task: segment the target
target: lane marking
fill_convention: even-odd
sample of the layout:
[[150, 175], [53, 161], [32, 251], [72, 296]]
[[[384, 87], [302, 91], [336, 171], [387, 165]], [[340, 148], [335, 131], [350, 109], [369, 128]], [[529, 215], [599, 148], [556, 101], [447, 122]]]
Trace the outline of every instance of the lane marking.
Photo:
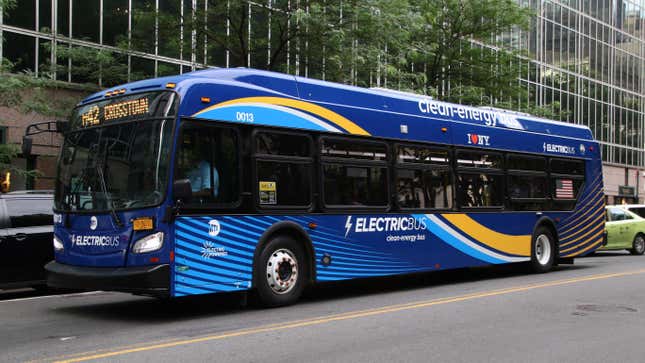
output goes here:
[[36, 300], [50, 298], [64, 297], [81, 296], [96, 295], [101, 294], [106, 292], [103, 291], [93, 291], [89, 292], [77, 293], [63, 294], [49, 295], [32, 297], [24, 298], [11, 299], [5, 300], [0, 300], [0, 303], [21, 302], [22, 301]]
[[457, 296], [385, 306], [381, 307], [313, 318], [262, 326], [255, 328], [239, 330], [196, 338], [149, 345], [145, 345], [134, 348], [123, 349], [97, 354], [91, 354], [97, 351], [75, 354], [89, 354], [82, 356], [60, 360], [55, 363], [65, 363], [78, 362], [111, 357], [133, 353], [148, 351], [223, 339], [275, 331], [290, 329], [371, 316], [452, 303], [533, 290], [537, 289], [605, 279], [645, 274], [645, 269], [616, 273], [592, 275], [583, 277], [559, 280], [523, 286], [519, 286]]

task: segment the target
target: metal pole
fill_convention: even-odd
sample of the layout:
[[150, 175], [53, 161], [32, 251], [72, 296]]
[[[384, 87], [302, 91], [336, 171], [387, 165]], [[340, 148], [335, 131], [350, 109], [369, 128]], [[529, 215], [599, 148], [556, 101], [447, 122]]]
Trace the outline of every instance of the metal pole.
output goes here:
[[[73, 0], [69, 0], [68, 29], [68, 33], [70, 40], [72, 37], [72, 22], [73, 4]], [[70, 57], [68, 57], [67, 72], [67, 76], [68, 82], [72, 83], [72, 61]], [[72, 47], [71, 43], [68, 46], [71, 54], [71, 52]]]
[[2, 6], [2, 3], [0, 3], [0, 61], [2, 64], [4, 59], [3, 56], [3, 29], [2, 24], [3, 26], [4, 22], [3, 16], [4, 10]]
[[[226, 34], [227, 44], [228, 44], [230, 36], [230, 1], [231, 0], [227, 1], [227, 11], [226, 30]], [[230, 68], [230, 51], [227, 45], [226, 54], [226, 68]]]
[[[155, 23], [154, 34], [155, 38], [154, 43], [154, 48], [155, 56], [158, 56], [159, 52], [158, 50], [159, 48], [159, 0], [155, 0]], [[158, 61], [156, 58], [154, 61], [154, 74], [156, 78], [158, 75]]]
[[128, 0], [128, 51], [127, 60], [128, 64], [127, 68], [127, 81], [130, 82], [131, 80], [131, 56], [130, 51], [131, 51], [132, 29], [132, 0]]
[[208, 1], [204, 1], [204, 32], [203, 36], [204, 44], [204, 53], [203, 64], [206, 65], [208, 64], [208, 49], [207, 34], [208, 14]]
[[[57, 58], [56, 54], [57, 44], [56, 39], [57, 35], [58, 23], [57, 15], [58, 11], [58, 0], [52, 0], [52, 10], [51, 14], [52, 32], [51, 48], [50, 57], [50, 62], [52, 69], [55, 69], [57, 64]], [[52, 79], [56, 80], [57, 76], [55, 71], [50, 74]], [[70, 14], [70, 18], [69, 22], [72, 23], [71, 12]]]
[[196, 0], [192, 0], [191, 19], [192, 19], [191, 32], [191, 70], [195, 72], [196, 66], [195, 66], [197, 59], [197, 38], [196, 25], [195, 27], [196, 21], [196, 9], [197, 5]]
[[[35, 51], [34, 70], [35, 76], [38, 77], [39, 75], [39, 38], [37, 35], [34, 39], [35, 43]], [[35, 28], [34, 30], [38, 32], [40, 27], [40, 2], [39, 0], [35, 0]]]
[[248, 20], [247, 41], [247, 67], [251, 67], [251, 26], [252, 12], [251, 5], [249, 2], [248, 7]]
[[[100, 0], [100, 10], [99, 17], [100, 15], [99, 24], [99, 44], [103, 45], [103, 41], [104, 13], [104, 1]], [[99, 63], [99, 76], [98, 83], [101, 88], [102, 85], [102, 65], [103, 64]], [[99, 50], [99, 53], [103, 51]]]
[[[183, 51], [184, 31], [184, 0], [181, 0], [180, 5], [181, 6], [180, 13], [181, 18], [180, 21], [180, 60], [183, 60]], [[180, 66], [180, 74], [183, 74], [183, 66]]]
[[268, 10], [267, 41], [267, 68], [269, 68], [271, 60], [271, 32], [272, 10], [272, 0], [268, 0]]

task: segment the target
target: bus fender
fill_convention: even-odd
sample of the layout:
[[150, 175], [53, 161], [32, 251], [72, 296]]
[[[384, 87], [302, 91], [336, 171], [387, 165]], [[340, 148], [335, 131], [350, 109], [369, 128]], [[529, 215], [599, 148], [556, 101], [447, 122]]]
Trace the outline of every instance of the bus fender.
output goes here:
[[[315, 281], [316, 270], [314, 248], [308, 233], [304, 229], [302, 226], [292, 221], [281, 221], [274, 224], [265, 231], [260, 238], [254, 252], [253, 267], [255, 272], [257, 266], [255, 266], [264, 247], [275, 235], [284, 234], [291, 236], [295, 240], [303, 244], [306, 253], [309, 260], [309, 282], [311, 283]], [[255, 281], [252, 282], [255, 286]]]
[[[555, 222], [550, 218], [545, 216], [541, 216], [537, 221], [534, 226], [532, 233], [532, 239], [535, 234], [537, 228], [543, 225], [550, 229], [555, 239], [555, 250], [556, 248], [555, 255], [555, 263], [557, 264], [559, 257], [559, 238], [555, 224]], [[533, 244], [533, 239], [530, 243]]]

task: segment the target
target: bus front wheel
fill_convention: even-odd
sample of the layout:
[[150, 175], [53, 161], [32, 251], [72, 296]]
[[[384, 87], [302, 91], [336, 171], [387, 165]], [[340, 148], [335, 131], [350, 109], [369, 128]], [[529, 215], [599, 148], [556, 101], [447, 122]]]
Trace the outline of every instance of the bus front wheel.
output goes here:
[[274, 307], [288, 305], [294, 303], [298, 300], [304, 289], [307, 278], [307, 269], [305, 255], [303, 247], [291, 238], [287, 236], [277, 236], [269, 241], [264, 247], [261, 252], [255, 269], [257, 294], [260, 302], [263, 306]]
[[544, 226], [541, 226], [537, 228], [532, 239], [531, 254], [531, 269], [537, 273], [542, 273], [550, 271], [554, 264], [556, 250], [555, 249], [555, 240], [550, 229]]

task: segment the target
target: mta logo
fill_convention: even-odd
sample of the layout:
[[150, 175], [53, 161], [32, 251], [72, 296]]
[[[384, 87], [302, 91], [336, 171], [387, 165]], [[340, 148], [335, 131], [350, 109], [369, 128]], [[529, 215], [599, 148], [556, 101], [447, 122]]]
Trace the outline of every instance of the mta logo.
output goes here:
[[209, 235], [214, 237], [218, 235], [219, 234], [221, 229], [220, 224], [218, 221], [213, 219], [214, 220], [210, 220], [208, 224], [209, 225], [209, 229], [208, 233]]

